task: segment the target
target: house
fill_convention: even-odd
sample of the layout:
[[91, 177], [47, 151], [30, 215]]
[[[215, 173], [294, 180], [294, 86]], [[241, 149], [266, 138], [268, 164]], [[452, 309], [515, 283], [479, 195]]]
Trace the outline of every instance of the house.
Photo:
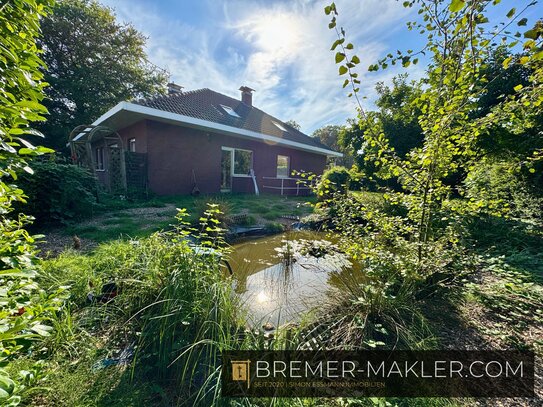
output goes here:
[[252, 89], [245, 86], [240, 88], [241, 96], [239, 100], [205, 88], [191, 91], [183, 91], [179, 85], [170, 84], [168, 95], [130, 102], [121, 102], [88, 126], [81, 126], [72, 132], [71, 140], [73, 159], [79, 161], [87, 153], [87, 164], [92, 166], [99, 181], [112, 190], [114, 182], [121, 182], [126, 187], [142, 186], [159, 195], [227, 192], [293, 194], [307, 194], [310, 189], [300, 184], [292, 171], [301, 171], [322, 174], [328, 157], [340, 157], [340, 153], [333, 151], [314, 138], [310, 137], [252, 105]]

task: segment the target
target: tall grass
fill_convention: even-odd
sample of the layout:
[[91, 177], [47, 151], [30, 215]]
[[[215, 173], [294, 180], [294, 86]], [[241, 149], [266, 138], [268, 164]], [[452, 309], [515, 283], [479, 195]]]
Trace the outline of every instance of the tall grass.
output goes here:
[[[161, 388], [175, 389], [173, 397], [183, 405], [212, 405], [219, 397], [220, 352], [234, 346], [241, 323], [239, 306], [230, 281], [224, 277], [224, 270], [220, 267], [221, 250], [200, 250], [194, 248], [180, 231], [168, 233], [156, 233], [145, 239], [113, 242], [99, 246], [90, 256], [71, 251], [45, 262], [41, 281], [46, 288], [69, 286], [71, 294], [63, 309], [56, 314], [56, 330], [47, 343], [53, 355], [61, 355], [69, 360], [74, 360], [94, 347], [110, 349], [136, 348], [129, 375], [136, 381], [143, 375], [150, 377]], [[104, 303], [98, 302], [89, 303], [88, 294], [92, 291], [95, 298], [99, 297], [103, 284], [114, 282], [120, 291], [116, 297]], [[212, 228], [206, 226], [202, 235], [210, 246], [217, 237]]]

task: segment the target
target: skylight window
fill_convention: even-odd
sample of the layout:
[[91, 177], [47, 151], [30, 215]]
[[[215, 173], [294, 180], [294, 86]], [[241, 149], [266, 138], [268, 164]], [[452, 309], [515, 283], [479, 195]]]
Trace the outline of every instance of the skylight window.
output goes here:
[[231, 107], [224, 105], [220, 104], [221, 108], [225, 111], [231, 116], [233, 117], [240, 118], [240, 117]]
[[288, 130], [281, 124], [277, 122], [273, 121], [272, 122], [273, 124], [281, 130], [285, 132], [288, 132]]

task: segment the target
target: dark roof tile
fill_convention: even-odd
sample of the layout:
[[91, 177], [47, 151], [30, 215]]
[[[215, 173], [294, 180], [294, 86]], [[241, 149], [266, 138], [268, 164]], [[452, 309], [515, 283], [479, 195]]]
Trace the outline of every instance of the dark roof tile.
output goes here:
[[[277, 137], [287, 140], [301, 143], [311, 146], [330, 150], [330, 148], [321, 143], [318, 139], [309, 136], [289, 126], [280, 120], [253, 106], [249, 106], [241, 101], [206, 88], [136, 101], [134, 103], [144, 106], [208, 121]], [[233, 109], [241, 117], [237, 118], [227, 113], [220, 105], [224, 105]], [[273, 124], [274, 120], [288, 130], [286, 133]]]

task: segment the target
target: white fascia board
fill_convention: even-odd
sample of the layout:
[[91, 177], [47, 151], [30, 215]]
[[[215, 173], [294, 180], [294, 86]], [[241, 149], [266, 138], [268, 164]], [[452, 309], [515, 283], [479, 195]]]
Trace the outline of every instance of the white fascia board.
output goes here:
[[[242, 136], [263, 141], [267, 141], [282, 145], [333, 157], [342, 157], [343, 154], [326, 149], [312, 146], [306, 144], [293, 141], [244, 129], [237, 128], [213, 122], [179, 114], [139, 105], [128, 102], [121, 102], [115, 106], [95, 121], [92, 125], [99, 125], [103, 122], [121, 111], [126, 111], [140, 114], [150, 118], [157, 118], [188, 125], [192, 127], [205, 129], [228, 134]], [[78, 135], [73, 139], [76, 140], [82, 135]]]
[[[95, 126], [99, 125], [104, 121], [110, 117], [113, 116], [122, 110], [126, 110], [124, 105], [129, 104], [126, 102], [120, 102], [93, 122], [92, 125]], [[81, 138], [81, 137], [85, 134], [81, 133], [74, 137], [73, 141], [76, 141]]]

